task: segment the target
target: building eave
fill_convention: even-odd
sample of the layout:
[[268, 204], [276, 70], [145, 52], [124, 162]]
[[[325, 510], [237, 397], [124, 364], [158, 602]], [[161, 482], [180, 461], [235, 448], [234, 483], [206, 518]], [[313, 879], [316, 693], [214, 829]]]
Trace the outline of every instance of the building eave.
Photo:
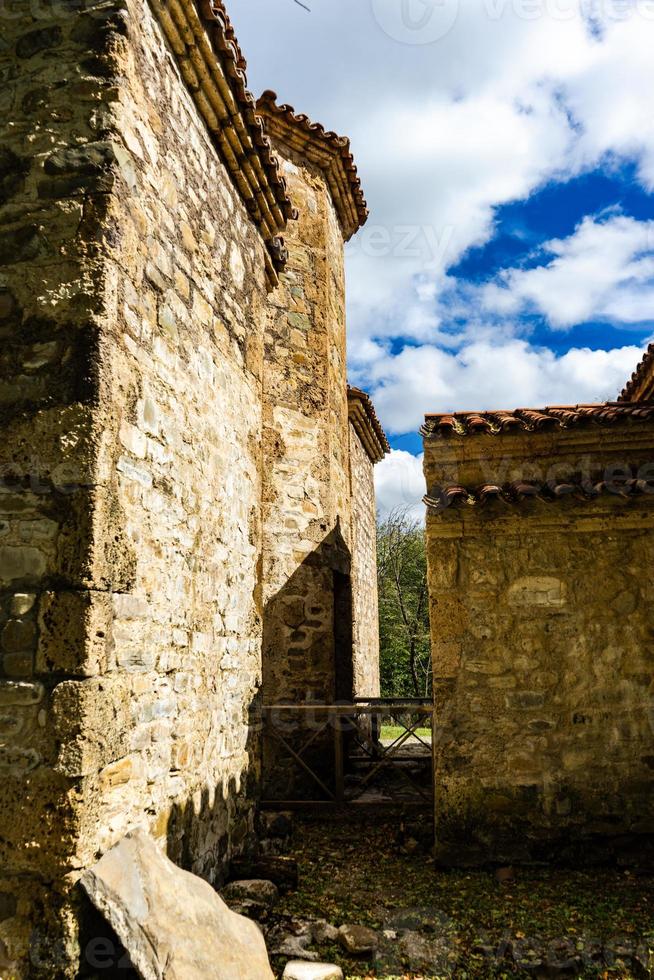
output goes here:
[[224, 6], [221, 0], [149, 0], [175, 57], [181, 74], [204, 121], [221, 158], [245, 205], [252, 220], [259, 229], [267, 249], [266, 269], [272, 285], [284, 265], [285, 253], [281, 235], [294, 213], [272, 144], [256, 111], [255, 101], [247, 88], [246, 65]]
[[654, 343], [651, 343], [638, 366], [620, 395], [620, 402], [634, 403], [644, 401], [654, 401]]
[[368, 456], [373, 464], [379, 463], [390, 450], [388, 440], [375, 411], [372, 401], [367, 393], [355, 387], [348, 386], [348, 412], [349, 418]]
[[432, 489], [423, 499], [430, 515], [440, 515], [450, 508], [465, 505], [475, 507], [494, 504], [517, 505], [529, 501], [537, 501], [547, 504], [568, 500], [592, 502], [605, 495], [627, 501], [642, 497], [654, 503], [654, 481], [632, 478], [625, 480], [572, 480], [561, 482], [518, 481], [508, 484], [485, 484], [475, 487], [467, 487], [459, 485], [446, 485]]
[[310, 121], [306, 115], [299, 114], [289, 105], [278, 105], [276, 92], [266, 90], [257, 102], [257, 111], [263, 119], [266, 131], [274, 140], [286, 146], [318, 167], [326, 178], [345, 241], [349, 240], [366, 221], [369, 213], [348, 139], [326, 130], [322, 125]]
[[425, 416], [425, 422], [420, 431], [425, 440], [439, 439], [446, 441], [456, 441], [473, 437], [522, 435], [526, 433], [541, 434], [573, 429], [607, 427], [622, 424], [654, 423], [654, 401], [648, 402], [612, 402], [584, 405], [553, 406], [539, 409], [524, 409], [432, 414]]

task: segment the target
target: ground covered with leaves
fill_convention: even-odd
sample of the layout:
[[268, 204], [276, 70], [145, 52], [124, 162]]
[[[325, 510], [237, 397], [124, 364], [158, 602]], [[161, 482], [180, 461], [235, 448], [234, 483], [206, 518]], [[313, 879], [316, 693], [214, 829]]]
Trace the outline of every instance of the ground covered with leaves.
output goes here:
[[[635, 978], [654, 977], [654, 878], [618, 870], [520, 869], [497, 876], [492, 870], [470, 872], [438, 870], [424, 847], [414, 850], [398, 832], [398, 822], [316, 822], [296, 819], [289, 850], [299, 863], [299, 889], [283, 897], [279, 912], [302, 919], [325, 919], [333, 925], [362, 924], [377, 930], [381, 943], [375, 958], [347, 958], [336, 943], [320, 950], [321, 959], [340, 964], [346, 977], [390, 978], [453, 977], [531, 977]], [[273, 963], [281, 971], [283, 961]]]

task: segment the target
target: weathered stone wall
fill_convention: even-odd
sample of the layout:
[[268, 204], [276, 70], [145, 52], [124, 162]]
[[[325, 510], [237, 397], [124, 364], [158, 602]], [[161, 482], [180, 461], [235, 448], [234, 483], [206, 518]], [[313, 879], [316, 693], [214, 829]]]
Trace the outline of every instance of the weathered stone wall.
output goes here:
[[81, 775], [89, 760], [78, 734], [92, 685], [97, 704], [91, 737], [97, 740], [114, 711], [97, 681], [79, 682], [83, 673], [100, 674], [108, 660], [109, 581], [119, 590], [128, 584], [130, 563], [117, 540], [99, 548], [92, 513], [111, 509], [111, 489], [99, 476], [96, 451], [103, 434], [98, 416], [106, 278], [102, 256], [110, 192], [124, 189], [123, 165], [128, 157], [110, 138], [112, 108], [115, 102], [113, 46], [124, 33], [123, 21], [106, 6], [76, 15], [73, 4], [35, 5], [19, 2], [3, 7], [0, 59], [0, 226], [0, 329], [3, 353], [0, 362], [0, 647], [0, 975], [61, 976], [71, 959], [63, 941], [69, 916], [66, 875], [76, 871]]
[[[323, 173], [286, 147], [275, 145], [282, 158], [289, 193], [300, 219], [290, 223], [286, 239], [290, 259], [279, 286], [271, 295], [265, 342], [264, 398], [264, 667], [264, 697], [267, 702], [332, 701], [334, 697], [352, 697], [351, 611], [336, 611], [335, 587], [346, 606], [351, 588], [351, 522], [345, 344], [343, 238]], [[345, 668], [338, 670], [340, 656], [350, 663]], [[343, 634], [335, 633], [335, 622]]]
[[258, 776], [258, 755], [247, 721], [261, 673], [261, 409], [264, 285], [263, 245], [218, 158], [147, 3], [133, 0], [124, 8], [69, 4], [22, 4], [3, 20], [0, 104], [6, 127], [0, 159], [0, 329], [3, 335], [0, 548], [2, 676], [0, 683], [0, 974], [32, 976], [76, 976], [75, 881], [80, 870], [136, 823], [148, 828], [178, 861], [213, 880], [231, 851], [242, 846], [251, 824], [251, 792]]
[[137, 824], [151, 833], [174, 860], [213, 881], [249, 837], [260, 770], [257, 712], [264, 646], [270, 699], [352, 696], [351, 492], [347, 409], [342, 231], [321, 173], [289, 157], [286, 172], [302, 216], [292, 234], [289, 273], [269, 303], [264, 243], [221, 161], [186, 81], [148, 0], [16, 5], [3, 21], [0, 103], [6, 136], [0, 155], [0, 295], [2, 440], [0, 444], [0, 971], [3, 976], [77, 976], [83, 903], [75, 886], [81, 870]]
[[146, 0], [133, 0], [129, 15], [135, 28], [126, 47], [117, 130], [132, 159], [133, 180], [129, 196], [114, 199], [111, 219], [121, 235], [109, 255], [116, 284], [115, 313], [108, 339], [111, 361], [102, 465], [115, 479], [118, 520], [102, 525], [107, 538], [120, 531], [134, 556], [130, 587], [113, 596], [113, 671], [122, 696], [130, 702], [129, 737], [115, 750], [112, 767], [99, 773], [95, 819], [104, 828], [103, 849], [145, 816], [156, 835], [167, 837], [170, 854], [213, 881], [232, 848], [242, 844], [248, 829], [248, 813], [239, 811], [249, 778], [256, 782], [256, 759], [248, 743], [248, 714], [260, 682], [261, 611], [259, 602], [261, 418], [264, 282], [263, 246], [216, 152]]
[[[639, 836], [654, 833], [654, 705], [652, 687], [654, 581], [649, 571], [654, 560], [654, 509], [650, 494], [628, 500], [607, 493], [594, 501], [566, 497], [552, 502], [528, 498], [511, 506], [500, 499], [481, 506], [456, 505], [426, 518], [434, 680], [439, 737], [436, 755], [436, 833], [440, 858], [447, 862], [585, 860], [588, 844], [594, 860], [615, 855], [616, 845], [625, 861], [637, 856]], [[638, 468], [652, 460], [651, 434], [646, 429], [612, 430], [601, 433], [486, 436], [425, 442], [427, 487], [457, 483], [466, 487], [553, 475], [562, 484], [586, 467], [602, 469], [621, 460]]]
[[353, 542], [352, 559], [354, 649], [354, 684], [357, 697], [380, 697], [379, 657], [379, 619], [377, 573], [376, 515], [373, 465], [353, 425], [350, 425], [350, 444], [352, 499], [352, 538]]

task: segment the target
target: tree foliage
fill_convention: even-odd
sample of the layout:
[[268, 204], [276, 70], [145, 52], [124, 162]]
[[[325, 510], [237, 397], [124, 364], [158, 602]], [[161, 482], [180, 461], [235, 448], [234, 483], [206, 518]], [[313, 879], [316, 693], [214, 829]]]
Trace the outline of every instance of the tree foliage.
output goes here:
[[424, 528], [411, 518], [406, 507], [393, 510], [384, 520], [378, 520], [377, 534], [379, 602], [380, 610], [380, 657], [382, 696], [387, 697], [430, 697], [432, 681], [426, 558]]

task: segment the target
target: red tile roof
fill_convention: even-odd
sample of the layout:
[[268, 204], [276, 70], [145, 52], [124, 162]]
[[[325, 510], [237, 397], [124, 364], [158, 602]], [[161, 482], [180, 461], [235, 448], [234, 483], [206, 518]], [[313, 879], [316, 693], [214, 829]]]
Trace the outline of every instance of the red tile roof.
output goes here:
[[177, 61], [181, 73], [229, 173], [244, 201], [250, 215], [259, 228], [268, 248], [268, 268], [272, 279], [284, 260], [283, 243], [279, 236], [294, 213], [277, 160], [256, 109], [254, 98], [247, 89], [246, 64], [222, 0], [178, 0], [170, 4], [163, 0], [153, 0], [153, 8]]
[[587, 426], [609, 426], [613, 424], [654, 422], [654, 402], [611, 402], [601, 404], [569, 406], [556, 406], [540, 409], [524, 409], [477, 412], [463, 412], [427, 415], [420, 431], [425, 438], [448, 438], [481, 435], [499, 435], [530, 432], [543, 432]]
[[276, 92], [267, 89], [257, 101], [257, 110], [264, 118], [267, 130], [289, 144], [294, 149], [321, 168], [326, 176], [346, 241], [366, 222], [369, 213], [348, 139], [325, 129], [321, 124], [312, 122], [306, 115], [296, 113], [292, 107], [286, 104], [278, 105]]
[[390, 446], [383, 428], [378, 418], [372, 401], [369, 395], [359, 388], [347, 385], [349, 417], [357, 432], [365, 449], [373, 463], [380, 462], [390, 450]]
[[528, 499], [536, 499], [549, 503], [571, 497], [583, 501], [591, 501], [606, 493], [625, 499], [632, 499], [649, 494], [654, 502], [654, 481], [639, 479], [609, 481], [549, 483], [519, 481], [504, 485], [487, 484], [471, 489], [458, 485], [451, 485], [435, 488], [423, 498], [430, 513], [440, 514], [452, 506], [466, 504], [471, 506], [482, 505], [496, 501], [514, 505]]
[[634, 402], [647, 399], [654, 399], [654, 342], [648, 348], [641, 361], [632, 375], [629, 381], [621, 393], [620, 400], [626, 402]]

